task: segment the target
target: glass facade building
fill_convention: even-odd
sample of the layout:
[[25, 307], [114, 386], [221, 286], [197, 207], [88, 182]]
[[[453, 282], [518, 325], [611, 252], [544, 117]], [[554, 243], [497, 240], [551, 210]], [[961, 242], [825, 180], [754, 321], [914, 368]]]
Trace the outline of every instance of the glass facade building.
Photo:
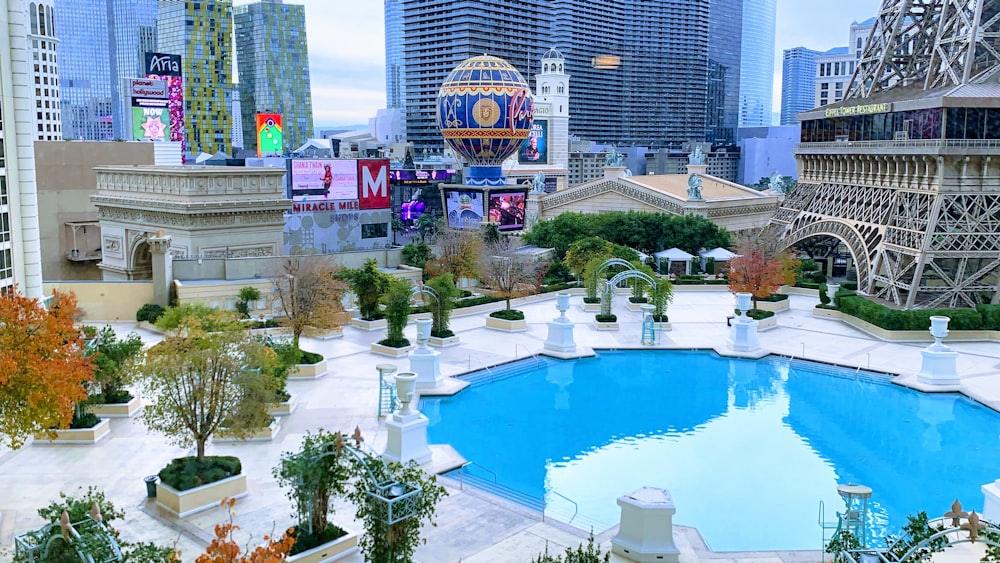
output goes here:
[[776, 0], [744, 0], [742, 10], [742, 24], [739, 99], [739, 127], [767, 126], [771, 124], [774, 66], [774, 50], [776, 19]]
[[403, 52], [403, 6], [401, 0], [385, 0], [384, 9], [386, 68], [386, 103], [388, 108], [405, 108], [405, 78]]
[[[406, 108], [407, 138], [420, 151], [440, 152], [444, 144], [436, 125], [436, 96], [442, 82], [454, 66], [469, 57], [486, 53], [507, 59], [531, 83], [543, 51], [554, 46], [565, 56], [567, 72], [572, 76], [574, 93], [569, 102], [571, 135], [603, 143], [660, 147], [705, 140], [708, 127], [710, 28], [710, 0], [610, 0], [599, 3], [586, 0], [402, 0], [402, 32], [389, 32], [392, 0], [387, 1], [387, 97], [392, 105], [393, 81], [389, 71], [395, 51], [392, 41], [402, 42], [403, 87], [399, 94]], [[595, 69], [594, 59], [606, 56], [619, 63]], [[726, 73], [738, 74], [738, 61], [726, 56]], [[733, 91], [727, 75], [715, 73], [726, 78], [718, 83], [724, 93]], [[723, 93], [720, 104], [725, 107], [726, 99]]]
[[158, 52], [181, 55], [184, 90], [185, 136], [188, 152], [192, 154], [226, 152], [231, 149], [229, 141], [231, 132], [230, 93], [233, 87], [231, 50], [232, 0], [215, 0], [207, 3], [188, 0], [159, 0], [157, 27]]
[[714, 143], [727, 144], [735, 142], [735, 133], [739, 123], [740, 76], [743, 0], [713, 0], [710, 5], [709, 56], [706, 135], [705, 140]]
[[285, 153], [294, 150], [306, 143], [313, 134], [313, 124], [309, 65], [305, 20], [305, 8], [301, 5], [285, 4], [280, 0], [264, 0], [255, 3], [237, 6], [234, 10], [236, 51], [239, 79], [238, 91], [243, 123], [243, 148], [250, 151], [257, 148], [256, 113], [277, 113], [282, 115], [282, 128]]
[[819, 52], [803, 47], [783, 50], [782, 77], [781, 108], [780, 125], [793, 125], [797, 123], [796, 114], [813, 108], [815, 103], [816, 85], [815, 77], [817, 66], [816, 58]]
[[143, 56], [146, 51], [156, 51], [156, 32], [157, 0], [55, 0], [55, 25], [57, 29], [62, 127], [64, 138], [90, 140], [126, 139], [130, 135], [125, 130], [125, 118], [130, 102], [123, 93], [123, 79], [143, 77]]
[[28, 41], [32, 57], [35, 97], [34, 101], [35, 121], [35, 139], [40, 140], [62, 140], [57, 47], [58, 39], [55, 32], [53, 0], [40, 0], [28, 3]]

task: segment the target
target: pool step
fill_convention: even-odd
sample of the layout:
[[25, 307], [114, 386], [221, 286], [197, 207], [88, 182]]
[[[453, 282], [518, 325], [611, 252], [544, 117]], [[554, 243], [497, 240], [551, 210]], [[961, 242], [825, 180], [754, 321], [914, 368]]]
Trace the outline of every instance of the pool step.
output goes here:
[[538, 370], [546, 369], [559, 360], [540, 356], [536, 358], [527, 358], [493, 367], [488, 370], [484, 369], [458, 376], [461, 380], [469, 382], [471, 386], [487, 384], [515, 377]]
[[458, 469], [447, 474], [448, 476], [462, 481], [467, 485], [470, 485], [515, 503], [540, 512], [544, 509], [544, 503], [542, 500], [512, 488], [494, 482], [492, 478], [479, 476], [473, 473], [469, 470]]
[[[882, 373], [867, 371], [863, 369], [859, 370], [846, 367], [798, 359], [792, 359], [789, 364], [790, 370], [800, 373], [807, 373], [811, 375], [819, 375], [859, 381], [866, 383], [884, 384], [890, 383], [892, 376]], [[777, 359], [776, 362], [789, 362], [785, 359]]]

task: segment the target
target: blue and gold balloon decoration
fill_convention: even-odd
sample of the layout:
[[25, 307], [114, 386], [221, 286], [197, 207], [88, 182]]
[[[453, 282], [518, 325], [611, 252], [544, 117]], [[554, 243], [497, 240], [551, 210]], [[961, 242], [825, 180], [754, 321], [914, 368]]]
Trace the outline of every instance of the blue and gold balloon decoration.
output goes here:
[[531, 91], [521, 74], [505, 60], [487, 55], [469, 58], [458, 65], [448, 76], [439, 91], [437, 102], [438, 125], [445, 140], [454, 150], [470, 162], [471, 168], [467, 184], [489, 186], [506, 184], [500, 167], [503, 161], [518, 151], [529, 135], [533, 117], [533, 99]]

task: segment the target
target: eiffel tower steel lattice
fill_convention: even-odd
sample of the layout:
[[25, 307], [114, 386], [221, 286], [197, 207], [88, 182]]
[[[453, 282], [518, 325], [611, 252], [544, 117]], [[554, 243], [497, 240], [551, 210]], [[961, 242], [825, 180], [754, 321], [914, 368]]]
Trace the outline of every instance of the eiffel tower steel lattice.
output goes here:
[[1000, 0], [884, 0], [844, 101], [801, 113], [802, 142], [795, 148], [800, 180], [770, 222], [788, 247], [814, 236], [834, 236], [846, 245], [853, 255], [860, 291], [904, 308], [971, 307], [981, 303], [1000, 303]]

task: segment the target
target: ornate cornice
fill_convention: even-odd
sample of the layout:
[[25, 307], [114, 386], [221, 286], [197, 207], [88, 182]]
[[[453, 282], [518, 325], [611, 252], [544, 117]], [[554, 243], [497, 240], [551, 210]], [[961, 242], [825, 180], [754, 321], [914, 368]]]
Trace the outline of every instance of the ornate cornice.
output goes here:
[[684, 213], [684, 208], [666, 197], [651, 190], [642, 189], [625, 183], [609, 180], [587, 186], [583, 186], [541, 197], [541, 207], [543, 212], [597, 196], [605, 193], [614, 192], [670, 213], [680, 215]]

